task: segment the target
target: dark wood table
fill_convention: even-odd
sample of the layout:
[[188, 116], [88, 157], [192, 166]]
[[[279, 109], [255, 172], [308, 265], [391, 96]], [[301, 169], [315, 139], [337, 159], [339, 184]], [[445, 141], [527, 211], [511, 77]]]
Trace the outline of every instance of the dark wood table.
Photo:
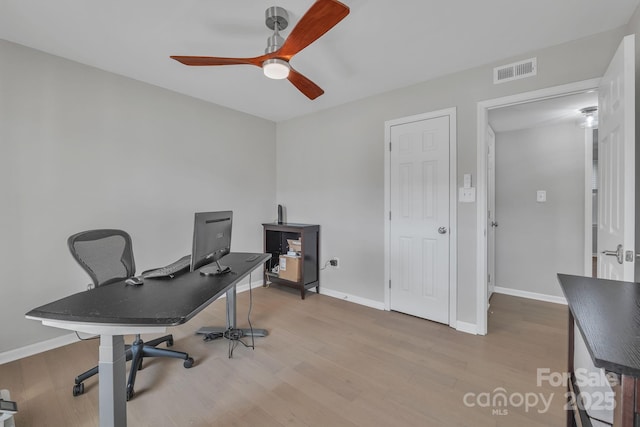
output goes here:
[[[614, 426], [629, 427], [638, 425], [640, 421], [636, 408], [640, 408], [640, 394], [638, 378], [640, 378], [640, 284], [636, 283], [568, 275], [558, 273], [559, 282], [569, 305], [569, 372], [573, 374], [574, 323], [578, 327], [594, 365], [609, 372], [617, 374], [621, 377], [620, 384], [614, 388], [616, 392], [616, 406], [614, 412]], [[567, 426], [574, 426], [573, 414], [569, 413], [567, 419]]]
[[[48, 326], [100, 335], [99, 366], [99, 417], [101, 426], [126, 426], [126, 388], [124, 335], [143, 333], [164, 333], [167, 327], [179, 325], [187, 322], [206, 307], [225, 293], [228, 297], [227, 309], [234, 311], [233, 316], [226, 316], [235, 321], [235, 286], [255, 269], [270, 259], [271, 254], [231, 253], [224, 257], [224, 264], [231, 268], [231, 273], [217, 276], [203, 276], [198, 272], [186, 273], [171, 279], [146, 279], [142, 286], [127, 286], [122, 282], [96, 288], [89, 291], [80, 292], [34, 309], [25, 314], [27, 318], [37, 320]], [[252, 256], [257, 257], [249, 261]]]

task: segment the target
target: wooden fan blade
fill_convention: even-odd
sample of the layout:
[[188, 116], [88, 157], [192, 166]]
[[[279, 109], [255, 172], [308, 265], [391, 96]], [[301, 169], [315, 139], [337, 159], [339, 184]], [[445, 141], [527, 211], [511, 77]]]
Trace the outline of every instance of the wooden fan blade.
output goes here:
[[322, 89], [306, 77], [301, 74], [292, 68], [290, 68], [289, 74], [287, 78], [292, 84], [306, 96], [311, 100], [313, 100], [320, 96], [324, 93], [323, 89]]
[[209, 66], [232, 65], [241, 65], [245, 64], [249, 65], [262, 66], [262, 62], [270, 57], [267, 55], [263, 55], [263, 56], [252, 58], [230, 58], [216, 57], [194, 56], [171, 56], [170, 58], [189, 66]]
[[348, 15], [350, 10], [347, 6], [336, 0], [317, 0], [294, 27], [282, 46], [277, 53], [277, 56], [287, 60], [305, 48], [323, 35]]

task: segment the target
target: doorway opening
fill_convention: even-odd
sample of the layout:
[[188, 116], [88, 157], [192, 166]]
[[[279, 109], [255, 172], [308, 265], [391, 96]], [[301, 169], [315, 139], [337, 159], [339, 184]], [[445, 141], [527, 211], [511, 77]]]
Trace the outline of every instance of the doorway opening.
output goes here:
[[[533, 106], [540, 101], [551, 100], [595, 91], [598, 87], [599, 79], [594, 79], [580, 82], [482, 102], [478, 103], [478, 152], [485, 155], [478, 155], [477, 180], [478, 205], [477, 230], [477, 333], [484, 336], [487, 332], [487, 319], [488, 301], [490, 281], [488, 267], [491, 260], [488, 248], [491, 235], [495, 230], [491, 223], [501, 224], [501, 219], [496, 217], [490, 212], [488, 199], [490, 195], [489, 185], [491, 181], [489, 174], [491, 170], [488, 164], [489, 136], [490, 134], [489, 115], [501, 109], [508, 111], [505, 107], [518, 107], [510, 108], [511, 112]], [[585, 225], [581, 232], [580, 238], [584, 237], [584, 258], [584, 265], [592, 266], [591, 232], [591, 223], [592, 212], [591, 208], [592, 196], [589, 187], [589, 197], [586, 196], [586, 182], [587, 178], [585, 173], [585, 201], [583, 207], [584, 211]], [[546, 188], [541, 188], [533, 191], [534, 202], [542, 203], [546, 202]], [[510, 250], [516, 250], [527, 242], [521, 240], [512, 242], [513, 246]], [[590, 159], [592, 153], [585, 147], [584, 167], [586, 168], [587, 150]], [[522, 189], [522, 191], [530, 191], [531, 189]], [[520, 227], [527, 227], [524, 223]]]
[[596, 114], [598, 102], [597, 90], [489, 110], [489, 125], [494, 135], [488, 135], [487, 166], [488, 213], [487, 240], [489, 299], [492, 291], [509, 295], [557, 303], [565, 302], [556, 277], [557, 273], [591, 275], [592, 256], [595, 252], [591, 245], [595, 215], [593, 205], [596, 188], [594, 180], [593, 138], [597, 120], [587, 121], [583, 110], [588, 108]]

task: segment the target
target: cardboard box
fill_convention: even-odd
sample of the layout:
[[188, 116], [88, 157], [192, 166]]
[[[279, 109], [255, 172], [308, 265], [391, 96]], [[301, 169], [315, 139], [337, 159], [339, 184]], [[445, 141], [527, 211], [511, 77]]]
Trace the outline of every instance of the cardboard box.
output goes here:
[[294, 251], [300, 253], [301, 251], [301, 241], [300, 239], [296, 240], [291, 239], [287, 239], [287, 242], [289, 247], [289, 251]]
[[279, 260], [279, 278], [295, 282], [299, 281], [301, 276], [301, 257], [298, 256], [280, 255]]

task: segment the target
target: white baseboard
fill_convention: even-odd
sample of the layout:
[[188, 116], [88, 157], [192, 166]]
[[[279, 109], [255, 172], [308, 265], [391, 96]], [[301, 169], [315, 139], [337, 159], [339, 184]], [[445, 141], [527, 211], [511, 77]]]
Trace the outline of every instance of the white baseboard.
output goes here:
[[[355, 303], [365, 306], [380, 310], [385, 310], [385, 306], [383, 302], [376, 301], [348, 294], [342, 292], [324, 288], [321, 287], [321, 291], [320, 294]], [[458, 331], [470, 334], [477, 335], [477, 328], [476, 324], [472, 323], [457, 321], [454, 327]], [[311, 291], [315, 292], [315, 287]]]
[[71, 333], [58, 337], [19, 348], [0, 353], [0, 364], [11, 362], [23, 358], [70, 344], [79, 341], [75, 333]]
[[456, 330], [462, 332], [470, 334], [477, 335], [477, 325], [473, 323], [464, 322], [460, 321], [457, 321], [455, 327]]
[[[385, 310], [384, 302], [381, 302], [364, 298], [341, 292], [321, 287], [320, 294], [348, 301], [379, 310]], [[477, 335], [477, 324], [458, 321], [453, 326], [457, 331]], [[310, 291], [315, 292], [315, 287]]]
[[[378, 301], [372, 300], [349, 294], [321, 287], [320, 294], [339, 299], [352, 302], [358, 304], [372, 308], [380, 310], [384, 310], [384, 303]], [[315, 293], [315, 288], [312, 288], [311, 291]]]
[[567, 305], [567, 302], [565, 298], [560, 296], [555, 296], [537, 293], [501, 287], [496, 286], [493, 291], [496, 293], [519, 297], [542, 301], [554, 303], [559, 304]]

